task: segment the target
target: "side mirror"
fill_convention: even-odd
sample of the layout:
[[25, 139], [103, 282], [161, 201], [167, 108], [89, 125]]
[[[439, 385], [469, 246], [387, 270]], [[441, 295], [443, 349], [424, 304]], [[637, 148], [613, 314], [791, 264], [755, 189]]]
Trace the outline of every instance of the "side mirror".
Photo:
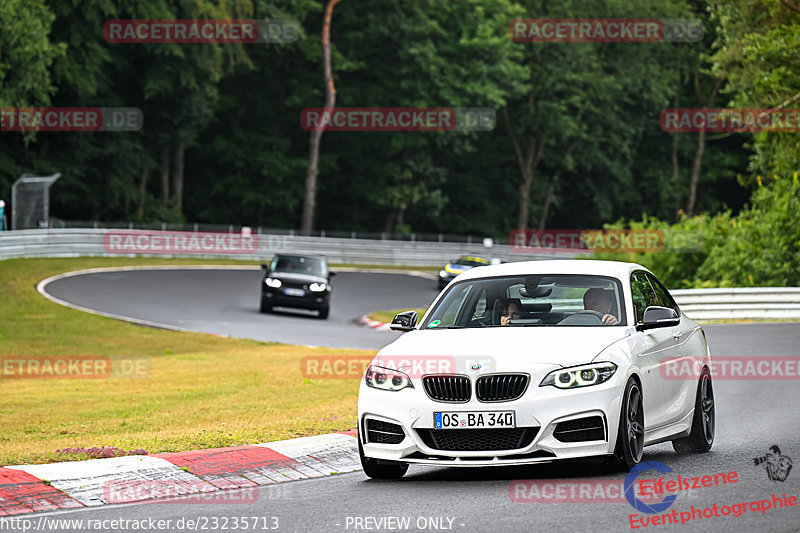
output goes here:
[[412, 310], [399, 313], [395, 316], [390, 325], [390, 329], [394, 331], [406, 332], [414, 329], [417, 322], [417, 312]]
[[656, 306], [650, 306], [645, 309], [643, 317], [643, 323], [636, 326], [636, 329], [640, 331], [662, 327], [676, 326], [680, 324], [680, 319], [674, 309], [666, 307]]
[[267, 264], [262, 263], [261, 265], [261, 269], [266, 271], [269, 268]]
[[328, 273], [328, 277], [330, 278], [336, 275], [336, 272], [334, 271], [329, 271]]

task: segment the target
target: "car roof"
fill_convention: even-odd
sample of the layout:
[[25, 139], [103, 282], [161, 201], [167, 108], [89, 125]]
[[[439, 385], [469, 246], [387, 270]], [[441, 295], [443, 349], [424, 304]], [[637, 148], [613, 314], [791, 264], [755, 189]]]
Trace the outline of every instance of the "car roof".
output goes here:
[[314, 258], [326, 260], [326, 256], [319, 254], [309, 254], [287, 253], [277, 253], [272, 257], [299, 257], [303, 258], [307, 257], [310, 258]]
[[539, 260], [535, 261], [523, 261], [484, 266], [473, 268], [458, 276], [459, 280], [475, 279], [487, 277], [541, 274], [561, 274], [596, 275], [614, 277], [620, 279], [627, 279], [632, 270], [643, 270], [649, 272], [649, 270], [636, 263], [598, 260]]

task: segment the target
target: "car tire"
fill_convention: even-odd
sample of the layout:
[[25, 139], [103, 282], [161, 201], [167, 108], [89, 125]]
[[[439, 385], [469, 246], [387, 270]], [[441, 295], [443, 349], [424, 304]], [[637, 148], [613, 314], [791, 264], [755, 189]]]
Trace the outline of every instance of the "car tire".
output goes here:
[[365, 457], [360, 437], [358, 437], [358, 451], [363, 471], [369, 477], [373, 479], [399, 479], [404, 476], [408, 469], [408, 464], [399, 462], [392, 464], [386, 464], [380, 463], [375, 459]]
[[318, 317], [321, 319], [327, 319], [327, 318], [329, 314], [329, 307], [327, 307], [322, 309], [321, 310], [320, 308]]
[[618, 433], [614, 454], [614, 461], [618, 467], [629, 470], [641, 461], [644, 444], [644, 417], [641, 386], [635, 379], [630, 378], [626, 385], [622, 400]]
[[691, 429], [689, 436], [684, 438], [673, 440], [672, 444], [675, 451], [679, 453], [702, 453], [710, 450], [714, 442], [715, 422], [715, 410], [712, 380], [708, 368], [704, 368], [699, 380], [697, 390]]
[[260, 302], [260, 313], [270, 313], [272, 310], [272, 305], [266, 303], [262, 296], [262, 298]]

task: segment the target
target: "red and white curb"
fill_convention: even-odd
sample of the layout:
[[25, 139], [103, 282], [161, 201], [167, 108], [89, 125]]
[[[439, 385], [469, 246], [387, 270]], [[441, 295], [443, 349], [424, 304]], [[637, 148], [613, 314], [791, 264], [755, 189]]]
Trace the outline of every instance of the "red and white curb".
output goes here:
[[367, 315], [363, 315], [354, 321], [359, 325], [370, 328], [374, 330], [383, 331], [391, 331], [389, 323], [386, 323], [369, 319]]
[[119, 503], [130, 503], [164, 497], [164, 492], [150, 490], [126, 492], [121, 501], [119, 487], [148, 483], [182, 488], [181, 494], [203, 493], [226, 489], [239, 489], [361, 470], [355, 432], [329, 434], [247, 446], [80, 461], [38, 465], [21, 465], [0, 468], [0, 516]]

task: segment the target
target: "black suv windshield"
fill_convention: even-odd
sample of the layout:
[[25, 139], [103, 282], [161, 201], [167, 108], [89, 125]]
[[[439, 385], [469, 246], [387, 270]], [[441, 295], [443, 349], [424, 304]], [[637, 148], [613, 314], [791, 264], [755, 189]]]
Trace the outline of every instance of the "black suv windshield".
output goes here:
[[279, 273], [284, 273], [303, 274], [327, 278], [328, 275], [326, 262], [322, 258], [314, 257], [280, 255], [273, 258], [270, 269], [271, 271]]

